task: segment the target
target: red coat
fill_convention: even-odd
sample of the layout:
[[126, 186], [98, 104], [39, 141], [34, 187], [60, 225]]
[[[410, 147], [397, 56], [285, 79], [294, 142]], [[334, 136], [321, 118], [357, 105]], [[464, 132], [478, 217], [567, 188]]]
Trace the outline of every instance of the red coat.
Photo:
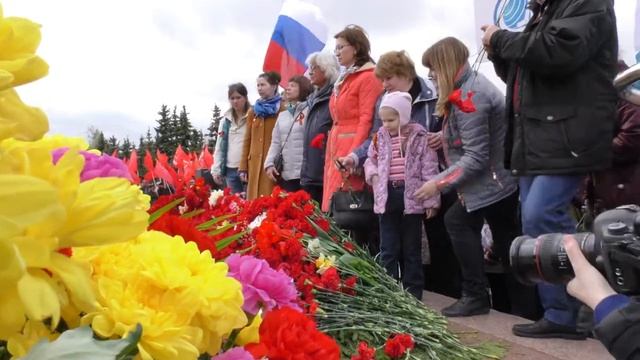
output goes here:
[[612, 146], [613, 154], [613, 163], [610, 169], [594, 174], [594, 194], [596, 205], [599, 210], [610, 209], [627, 204], [640, 204], [640, 107], [622, 99], [618, 101], [618, 117]]
[[[381, 83], [376, 77], [374, 73], [375, 66], [371, 63], [366, 63], [355, 72], [346, 76], [342, 82], [335, 84], [334, 91], [330, 99], [329, 106], [333, 121], [333, 126], [328, 135], [325, 159], [322, 210], [329, 211], [331, 195], [341, 187], [343, 181], [340, 172], [334, 164], [334, 160], [347, 155], [362, 144], [369, 136], [372, 125], [373, 114], [376, 101], [383, 89]], [[364, 185], [364, 180], [362, 176], [356, 176], [352, 175], [350, 179], [355, 190], [361, 189]]]

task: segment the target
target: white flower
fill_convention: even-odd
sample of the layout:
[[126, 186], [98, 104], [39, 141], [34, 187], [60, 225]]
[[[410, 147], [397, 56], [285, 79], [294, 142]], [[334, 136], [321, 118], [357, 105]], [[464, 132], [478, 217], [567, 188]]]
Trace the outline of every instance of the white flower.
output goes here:
[[215, 190], [211, 192], [209, 199], [209, 205], [212, 207], [214, 207], [217, 203], [220, 198], [224, 196], [224, 191], [220, 190]]
[[260, 226], [262, 222], [266, 217], [266, 212], [263, 212], [263, 213], [256, 217], [248, 226], [249, 229], [252, 230]]
[[308, 242], [307, 248], [310, 254], [311, 253], [315, 253], [321, 250], [320, 241], [318, 238], [314, 238]]

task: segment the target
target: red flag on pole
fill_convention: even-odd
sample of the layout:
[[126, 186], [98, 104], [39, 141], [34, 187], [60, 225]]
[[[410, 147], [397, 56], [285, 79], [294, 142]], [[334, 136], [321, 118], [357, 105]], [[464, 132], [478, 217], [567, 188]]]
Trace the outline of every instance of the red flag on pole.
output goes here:
[[133, 183], [138, 184], [140, 183], [140, 179], [138, 173], [138, 158], [136, 149], [133, 149], [129, 158], [127, 161], [127, 166], [130, 174], [131, 174]]
[[143, 163], [144, 163], [144, 166], [147, 171], [144, 177], [144, 180], [151, 180], [155, 178], [154, 169], [154, 162], [152, 156], [147, 148], [146, 152]]

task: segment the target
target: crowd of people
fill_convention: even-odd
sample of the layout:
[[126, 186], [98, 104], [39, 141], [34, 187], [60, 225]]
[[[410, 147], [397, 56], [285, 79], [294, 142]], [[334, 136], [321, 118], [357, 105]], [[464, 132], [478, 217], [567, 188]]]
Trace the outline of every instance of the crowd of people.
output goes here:
[[[335, 35], [335, 52], [316, 52], [307, 57], [308, 74], [291, 77], [282, 97], [278, 90], [280, 75], [269, 71], [257, 77], [258, 99], [251, 106], [244, 84], [229, 85], [228, 94], [230, 108], [221, 121], [212, 172], [215, 182], [251, 199], [271, 193], [275, 185], [287, 191], [306, 190], [325, 212], [330, 212], [335, 195], [342, 191], [371, 192], [371, 211], [377, 215], [380, 227], [350, 228], [352, 237], [376, 255], [389, 274], [399, 280], [410, 293], [421, 299], [424, 286], [460, 298], [441, 312], [448, 317], [487, 314], [492, 306], [537, 321], [513, 326], [514, 335], [536, 338], [586, 339], [588, 332], [577, 324], [580, 302], [568, 294], [565, 285], [538, 284], [537, 288], [518, 284], [510, 274], [509, 249], [512, 240], [522, 234], [534, 237], [547, 233], [575, 233], [576, 219], [570, 208], [577, 200], [596, 212], [627, 203], [639, 203], [640, 107], [619, 99], [612, 82], [619, 69], [616, 21], [612, 1], [590, 0], [531, 0], [532, 18], [523, 32], [513, 32], [490, 25], [482, 26], [484, 48], [498, 75], [507, 85], [505, 95], [470, 63], [470, 53], [464, 42], [449, 36], [427, 47], [421, 59], [428, 78], [419, 77], [413, 61], [405, 51], [388, 51], [375, 61], [371, 56], [369, 39], [364, 29], [351, 24]], [[497, 281], [485, 272], [488, 262], [499, 263], [504, 273]], [[420, 249], [429, 246], [431, 262], [424, 272]], [[484, 226], [491, 230], [493, 244], [483, 247], [482, 235]], [[619, 311], [626, 303], [610, 310]]]

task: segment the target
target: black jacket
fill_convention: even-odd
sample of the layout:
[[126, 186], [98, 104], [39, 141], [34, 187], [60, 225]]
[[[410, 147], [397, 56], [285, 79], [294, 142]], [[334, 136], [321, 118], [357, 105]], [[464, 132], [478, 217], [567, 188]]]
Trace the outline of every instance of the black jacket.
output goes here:
[[596, 336], [613, 356], [618, 360], [640, 360], [640, 303], [634, 301], [606, 316], [595, 329]]
[[[505, 142], [505, 165], [516, 175], [580, 174], [605, 168], [610, 164], [612, 134], [616, 112], [617, 94], [612, 85], [612, 81], [617, 72], [618, 49], [615, 14], [611, 0], [547, 0], [548, 9], [535, 9], [532, 19], [522, 33], [499, 30], [491, 38], [491, 59], [498, 75], [507, 83], [507, 117], [509, 121], [509, 128]], [[519, 100], [514, 107], [514, 86], [517, 77]], [[539, 12], [543, 16], [536, 22]]]
[[[332, 120], [329, 108], [329, 101], [333, 88], [333, 84], [329, 84], [318, 90], [309, 98], [309, 112], [305, 123], [303, 145], [303, 157], [300, 177], [301, 185], [311, 185], [322, 186], [323, 181], [326, 146], [326, 137], [328, 132], [332, 126]], [[319, 134], [324, 134], [325, 138], [322, 149], [314, 148], [310, 146], [311, 141]]]

